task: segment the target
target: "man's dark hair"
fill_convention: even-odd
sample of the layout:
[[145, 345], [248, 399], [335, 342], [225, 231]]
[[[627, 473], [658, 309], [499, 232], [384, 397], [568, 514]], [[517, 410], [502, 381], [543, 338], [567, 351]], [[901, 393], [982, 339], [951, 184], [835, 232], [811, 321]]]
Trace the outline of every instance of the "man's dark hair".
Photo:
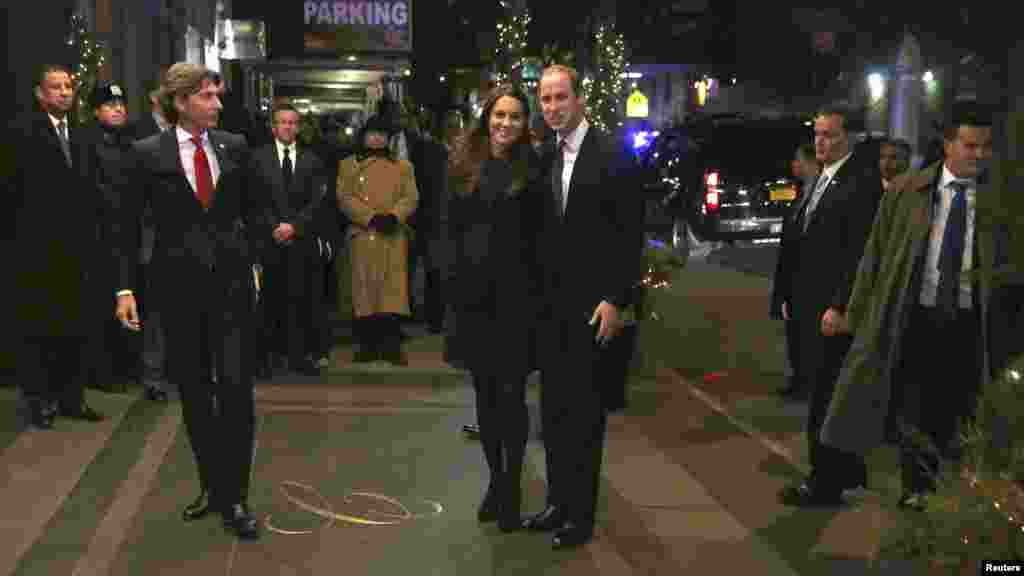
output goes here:
[[36, 80], [36, 86], [42, 88], [44, 82], [45, 82], [48, 75], [53, 72], [63, 72], [71, 76], [72, 72], [70, 68], [62, 64], [43, 64], [37, 69]]
[[943, 130], [943, 136], [945, 140], [950, 141], [957, 139], [959, 128], [963, 126], [974, 127], [992, 127], [992, 116], [989, 109], [976, 101], [971, 100], [955, 102], [950, 114]]
[[559, 73], [565, 73], [569, 79], [571, 87], [573, 91], [573, 96], [578, 97], [582, 95], [582, 80], [575, 68], [561, 64], [553, 64], [544, 68], [542, 72], [542, 76], [551, 75]]
[[840, 116], [842, 127], [848, 133], [861, 131], [863, 127], [863, 112], [843, 103], [831, 103], [823, 106], [818, 109], [815, 114], [814, 118], [833, 116]]
[[894, 137], [882, 139], [881, 145], [885, 145], [892, 146], [900, 150], [905, 160], [909, 160], [912, 152], [911, 145], [905, 139]]
[[815, 159], [815, 150], [814, 143], [806, 142], [799, 145], [797, 153], [802, 160], [813, 162]]
[[301, 118], [301, 114], [297, 108], [289, 102], [277, 102], [272, 108], [270, 117], [272, 123], [276, 122], [277, 114], [284, 111], [293, 112]]

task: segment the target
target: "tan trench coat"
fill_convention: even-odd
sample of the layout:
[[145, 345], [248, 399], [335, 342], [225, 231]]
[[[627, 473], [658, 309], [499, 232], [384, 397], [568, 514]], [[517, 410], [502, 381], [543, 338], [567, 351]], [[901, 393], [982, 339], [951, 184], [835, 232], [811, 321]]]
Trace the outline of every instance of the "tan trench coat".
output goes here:
[[392, 161], [376, 158], [359, 161], [353, 155], [339, 162], [336, 194], [339, 207], [352, 221], [348, 234], [349, 253], [351, 266], [351, 289], [354, 314], [356, 318], [382, 313], [406, 315], [410, 314], [408, 287], [408, 236], [402, 225], [392, 235], [386, 236], [368, 229], [368, 223], [375, 214], [384, 213], [394, 214], [403, 225], [417, 207], [418, 195], [412, 164], [404, 160]]

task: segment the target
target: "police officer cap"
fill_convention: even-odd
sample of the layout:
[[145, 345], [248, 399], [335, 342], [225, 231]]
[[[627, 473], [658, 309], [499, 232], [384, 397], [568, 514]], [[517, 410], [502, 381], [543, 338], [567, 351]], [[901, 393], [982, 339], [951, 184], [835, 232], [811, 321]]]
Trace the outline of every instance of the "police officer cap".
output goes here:
[[109, 102], [118, 101], [125, 102], [125, 95], [121, 85], [110, 83], [103, 83], [96, 86], [92, 94], [92, 107], [97, 108]]

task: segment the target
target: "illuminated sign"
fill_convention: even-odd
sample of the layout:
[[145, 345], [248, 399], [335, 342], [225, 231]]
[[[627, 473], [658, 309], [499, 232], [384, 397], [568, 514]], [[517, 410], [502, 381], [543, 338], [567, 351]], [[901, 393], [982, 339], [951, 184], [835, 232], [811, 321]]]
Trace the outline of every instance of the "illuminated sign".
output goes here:
[[412, 0], [374, 1], [313, 1], [307, 0], [303, 2], [304, 46], [306, 53], [348, 53], [355, 52], [396, 51], [408, 52], [412, 50]]
[[649, 113], [648, 98], [637, 89], [633, 91], [627, 99], [626, 108], [626, 116], [630, 118], [647, 118]]

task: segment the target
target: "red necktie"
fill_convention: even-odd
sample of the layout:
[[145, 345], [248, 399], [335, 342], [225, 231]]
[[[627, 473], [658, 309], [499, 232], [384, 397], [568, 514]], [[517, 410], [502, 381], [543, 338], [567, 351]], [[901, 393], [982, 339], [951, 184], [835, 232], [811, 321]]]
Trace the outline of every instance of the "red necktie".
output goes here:
[[207, 156], [203, 147], [201, 138], [193, 136], [192, 141], [196, 147], [194, 158], [194, 163], [196, 190], [196, 195], [204, 209], [208, 209], [213, 189], [213, 179]]

